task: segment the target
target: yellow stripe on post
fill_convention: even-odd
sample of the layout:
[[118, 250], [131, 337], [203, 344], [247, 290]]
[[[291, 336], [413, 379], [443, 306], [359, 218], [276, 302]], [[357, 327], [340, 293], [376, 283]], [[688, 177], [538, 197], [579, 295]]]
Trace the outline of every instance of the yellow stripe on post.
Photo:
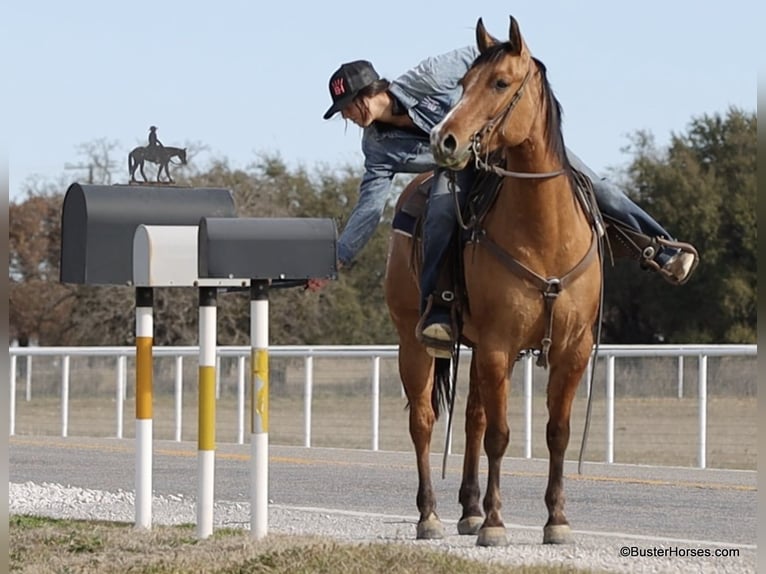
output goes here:
[[255, 432], [267, 433], [269, 429], [269, 397], [268, 393], [269, 381], [269, 360], [268, 349], [253, 349], [251, 356], [253, 391], [251, 398], [252, 426], [251, 432]]
[[152, 419], [152, 396], [153, 374], [152, 355], [153, 337], [136, 337], [136, 419]]
[[198, 426], [198, 450], [215, 450], [215, 366], [199, 366], [199, 407], [198, 411], [199, 415]]

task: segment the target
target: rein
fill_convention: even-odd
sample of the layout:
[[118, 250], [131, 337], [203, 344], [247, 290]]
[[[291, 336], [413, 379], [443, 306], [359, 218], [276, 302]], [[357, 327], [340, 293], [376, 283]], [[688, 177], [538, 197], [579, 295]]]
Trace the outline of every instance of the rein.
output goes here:
[[[472, 239], [475, 243], [484, 245], [502, 264], [517, 276], [528, 281], [540, 290], [544, 300], [547, 317], [546, 330], [541, 343], [541, 348], [537, 363], [539, 367], [547, 368], [549, 364], [549, 353], [552, 342], [553, 324], [553, 308], [558, 296], [564, 288], [578, 278], [590, 265], [595, 258], [600, 255], [599, 240], [601, 234], [597, 225], [593, 226], [591, 243], [589, 249], [579, 262], [563, 276], [546, 278], [538, 274], [509, 254], [488, 236], [485, 228], [476, 229], [478, 221], [471, 221], [474, 234]], [[476, 169], [494, 173], [500, 176], [521, 179], [548, 179], [568, 174], [568, 170], [564, 168], [555, 171], [532, 173], [512, 171], [488, 162], [489, 152], [482, 159], [481, 140], [489, 135], [499, 126], [504, 126], [507, 119], [522, 98], [532, 70], [528, 70], [519, 87], [505, 107], [472, 136], [470, 149], [474, 156]], [[461, 216], [459, 223], [466, 228]]]
[[531, 69], [528, 70], [518, 89], [513, 95], [507, 105], [497, 114], [484, 125], [477, 133], [472, 136], [470, 149], [475, 159], [475, 167], [480, 170], [489, 171], [504, 177], [512, 177], [522, 179], [543, 179], [555, 177], [566, 173], [565, 169], [548, 172], [536, 173], [531, 173], [512, 171], [490, 163], [485, 159], [482, 158], [481, 147], [481, 140], [493, 131], [497, 125], [504, 125], [507, 118], [517, 105], [523, 95], [528, 81], [531, 75]]

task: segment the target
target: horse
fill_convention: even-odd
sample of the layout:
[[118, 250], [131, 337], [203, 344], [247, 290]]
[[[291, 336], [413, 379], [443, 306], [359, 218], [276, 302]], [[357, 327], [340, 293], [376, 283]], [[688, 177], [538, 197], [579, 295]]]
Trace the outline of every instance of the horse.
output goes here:
[[[550, 87], [544, 65], [531, 54], [512, 16], [508, 41], [502, 42], [488, 34], [480, 18], [476, 26], [476, 40], [480, 53], [462, 79], [463, 92], [459, 101], [430, 134], [431, 149], [438, 164], [456, 170], [473, 160], [480, 169], [500, 174], [497, 194], [485, 215], [476, 222], [468, 241], [462, 245], [462, 278], [466, 301], [462, 319], [461, 340], [472, 348], [465, 422], [466, 444], [458, 499], [463, 511], [457, 525], [458, 534], [477, 535], [478, 546], [500, 546], [508, 543], [501, 512], [500, 477], [502, 460], [509, 442], [509, 428], [506, 415], [509, 379], [515, 359], [525, 352], [538, 352], [538, 365], [550, 368], [547, 386], [549, 473], [544, 499], [549, 514], [543, 530], [543, 543], [571, 543], [571, 529], [564, 512], [563, 464], [570, 436], [570, 418], [573, 399], [591, 354], [599, 308], [602, 277], [599, 233], [574, 193], [576, 177], [567, 159], [561, 129], [561, 108]], [[386, 302], [399, 339], [398, 367], [409, 410], [409, 431], [415, 450], [418, 474], [417, 507], [419, 511], [417, 539], [441, 538], [444, 534], [431, 481], [429, 456], [433, 425], [445, 404], [454, 399], [456, 383], [449, 378], [450, 359], [432, 357], [416, 337], [419, 310], [418, 259], [417, 240], [394, 229], [390, 239], [384, 286]], [[481, 505], [478, 467], [482, 441], [488, 461], [486, 491]], [[413, 187], [422, 184], [423, 176], [418, 176], [401, 195], [411, 195]]]
[[139, 146], [130, 151], [128, 158], [128, 166], [131, 182], [136, 182], [135, 173], [138, 168], [143, 178], [144, 182], [148, 181], [144, 171], [144, 165], [146, 160], [159, 165], [156, 178], [157, 183], [161, 181], [161, 175], [164, 169], [169, 184], [174, 182], [169, 172], [169, 165], [170, 161], [173, 157], [177, 157], [183, 166], [187, 164], [187, 149], [169, 146]]

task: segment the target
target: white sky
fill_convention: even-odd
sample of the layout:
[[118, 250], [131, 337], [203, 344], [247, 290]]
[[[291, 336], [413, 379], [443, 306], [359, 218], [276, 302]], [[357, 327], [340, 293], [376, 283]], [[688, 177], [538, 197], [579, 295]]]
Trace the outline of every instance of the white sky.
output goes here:
[[[79, 162], [78, 145], [102, 138], [120, 143], [114, 159], [126, 162], [129, 149], [145, 143], [149, 125], [158, 125], [160, 138], [166, 146], [198, 141], [208, 145], [213, 157], [228, 158], [232, 167], [247, 167], [257, 152], [278, 153], [291, 165], [361, 165], [359, 129], [337, 118], [324, 122], [322, 115], [330, 103], [327, 80], [342, 62], [363, 58], [371, 60], [380, 74], [391, 80], [426, 57], [474, 42], [475, 22], [481, 16], [490, 32], [501, 40], [507, 38], [510, 13], [516, 18], [533, 54], [546, 64], [554, 91], [563, 105], [565, 142], [598, 173], [624, 166], [630, 158], [621, 151], [636, 130], [649, 130], [663, 146], [672, 132], [683, 133], [693, 117], [725, 112], [730, 105], [756, 111], [758, 54], [755, 44], [766, 16], [766, 3], [753, 0], [708, 1], [670, 0], [619, 1], [529, 0], [522, 2], [488, 1], [342, 1], [149, 0], [101, 1], [12, 0], [5, 10], [8, 82], [4, 99], [7, 110], [11, 200], [19, 199], [24, 182], [33, 177], [73, 181], [85, 175], [63, 169], [66, 164]], [[127, 169], [120, 169], [117, 181], [127, 181]], [[210, 155], [197, 158], [203, 169]]]

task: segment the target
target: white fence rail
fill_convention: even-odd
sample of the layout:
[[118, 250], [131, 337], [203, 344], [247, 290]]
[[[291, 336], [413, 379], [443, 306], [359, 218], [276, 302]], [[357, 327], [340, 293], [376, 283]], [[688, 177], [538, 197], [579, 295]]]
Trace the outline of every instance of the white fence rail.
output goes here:
[[[606, 400], [605, 459], [608, 464], [614, 461], [615, 359], [628, 357], [637, 358], [676, 357], [678, 361], [677, 395], [681, 399], [684, 395], [684, 358], [696, 359], [698, 363], [697, 393], [698, 409], [697, 464], [698, 468], [706, 468], [707, 423], [707, 361], [709, 357], [757, 356], [757, 345], [656, 345], [646, 346], [602, 345], [599, 349], [599, 358], [604, 360], [606, 367]], [[17, 379], [17, 360], [22, 357], [26, 359], [25, 399], [30, 402], [32, 390], [32, 357], [61, 357], [61, 437], [68, 436], [70, 357], [115, 357], [116, 437], [123, 438], [123, 403], [126, 391], [126, 358], [135, 356], [135, 347], [10, 347], [10, 436], [15, 434]], [[312, 424], [311, 415], [315, 357], [346, 358], [366, 358], [371, 360], [371, 449], [377, 451], [379, 447], [380, 407], [380, 358], [396, 358], [397, 346], [271, 346], [268, 353], [272, 357], [303, 357], [305, 370], [303, 445], [310, 448]], [[175, 357], [175, 440], [180, 442], [182, 434], [183, 361], [185, 357], [198, 357], [200, 349], [196, 346], [179, 347], [155, 347], [152, 354], [156, 357]], [[245, 435], [245, 403], [246, 361], [251, 352], [250, 346], [222, 346], [217, 349], [218, 357], [237, 357], [237, 442], [242, 445]], [[524, 455], [527, 459], [532, 456], [532, 356], [523, 357]], [[591, 390], [590, 365], [585, 383], [588, 396]], [[461, 358], [468, 359], [471, 351], [463, 348]]]

